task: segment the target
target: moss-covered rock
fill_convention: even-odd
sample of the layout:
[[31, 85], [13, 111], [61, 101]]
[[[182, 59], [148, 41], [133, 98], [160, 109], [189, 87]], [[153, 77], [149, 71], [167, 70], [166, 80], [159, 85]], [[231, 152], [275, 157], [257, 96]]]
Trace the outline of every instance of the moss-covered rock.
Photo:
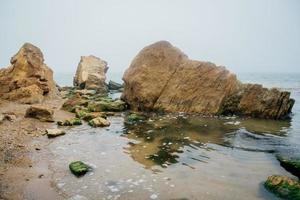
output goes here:
[[77, 93], [78, 94], [76, 94], [70, 98], [63, 104], [62, 109], [65, 110], [72, 112], [76, 112], [75, 111], [76, 106], [82, 106], [86, 107], [87, 106], [89, 101], [88, 100], [83, 98]]
[[74, 119], [68, 119], [63, 121], [59, 121], [56, 123], [60, 126], [69, 126], [78, 125], [82, 125], [82, 123], [81, 119], [77, 118], [72, 118]]
[[124, 101], [120, 100], [114, 100], [107, 98], [102, 98], [101, 101], [96, 101], [90, 102], [88, 106], [88, 110], [92, 112], [98, 112], [109, 111], [118, 112], [122, 111], [126, 109], [126, 103]]
[[132, 113], [128, 115], [126, 119], [127, 122], [135, 122], [140, 121], [145, 119], [145, 117], [139, 114], [136, 113]]
[[284, 168], [291, 173], [299, 178], [300, 178], [300, 159], [291, 158], [282, 156], [280, 155], [278, 155], [276, 156], [282, 167]]
[[77, 176], [81, 176], [87, 173], [89, 169], [89, 166], [84, 163], [81, 161], [75, 161], [69, 164], [69, 168], [72, 173]]
[[267, 180], [264, 184], [265, 188], [279, 197], [290, 200], [300, 200], [300, 183], [297, 181], [291, 178], [285, 176], [273, 175], [271, 176], [269, 176]]
[[107, 117], [106, 113], [102, 112], [93, 112], [89, 113], [86, 113], [86, 114], [82, 119], [86, 121], [89, 121], [93, 119], [98, 117], [102, 117], [102, 118], [106, 119]]
[[76, 117], [80, 119], [84, 118], [88, 113], [84, 110], [77, 110], [76, 112], [75, 110]]
[[104, 118], [100, 117], [96, 117], [98, 118], [95, 118], [89, 121], [89, 125], [93, 127], [101, 127], [110, 126], [110, 122]]

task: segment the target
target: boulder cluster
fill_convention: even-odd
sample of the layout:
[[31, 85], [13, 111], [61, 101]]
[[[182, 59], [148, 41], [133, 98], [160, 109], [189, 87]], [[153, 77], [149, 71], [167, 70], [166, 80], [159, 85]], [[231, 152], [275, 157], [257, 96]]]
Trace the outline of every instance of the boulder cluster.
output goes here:
[[294, 103], [294, 100], [290, 98], [290, 93], [285, 91], [281, 91], [275, 88], [271, 89], [263, 88], [262, 85], [254, 84], [244, 84], [237, 80], [236, 75], [230, 72], [224, 67], [218, 66], [212, 63], [192, 60], [180, 50], [164, 40], [146, 47], [140, 51], [124, 74], [123, 78], [124, 82], [124, 91], [121, 98], [129, 104], [131, 109], [143, 111], [158, 111], [177, 112], [198, 113], [206, 115], [223, 115], [232, 114], [262, 118], [275, 119], [280, 119], [285, 117], [290, 113]]

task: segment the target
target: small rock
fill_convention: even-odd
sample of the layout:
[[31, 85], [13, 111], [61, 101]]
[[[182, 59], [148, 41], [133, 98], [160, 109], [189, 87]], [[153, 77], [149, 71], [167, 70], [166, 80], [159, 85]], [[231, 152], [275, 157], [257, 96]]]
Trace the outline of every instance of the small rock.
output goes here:
[[25, 117], [30, 118], [35, 118], [41, 120], [39, 121], [50, 122], [54, 122], [53, 116], [54, 112], [53, 110], [45, 106], [40, 106], [37, 105], [29, 107], [26, 111]]
[[37, 177], [40, 178], [45, 177], [43, 176], [45, 175], [41, 174]]
[[63, 121], [59, 121], [56, 123], [60, 126], [69, 126], [78, 125], [82, 125], [82, 121], [80, 119], [76, 118], [72, 119], [70, 119]]
[[59, 135], [64, 135], [65, 133], [65, 131], [58, 129], [48, 129], [47, 128], [46, 133], [49, 138], [54, 137], [61, 136]]
[[96, 117], [98, 118], [95, 118], [89, 121], [89, 125], [93, 127], [101, 127], [110, 126], [110, 122], [104, 118], [100, 117]]
[[102, 118], [106, 119], [107, 117], [106, 113], [100, 112], [94, 112], [92, 113], [88, 113], [81, 119], [88, 121], [89, 121], [93, 119], [98, 117], [102, 117]]
[[84, 163], [81, 161], [77, 161], [73, 162], [69, 164], [69, 168], [73, 174], [77, 176], [81, 176], [87, 173], [89, 169], [89, 166]]
[[291, 178], [285, 176], [273, 175], [271, 176], [269, 176], [267, 180], [264, 184], [265, 188], [276, 195], [280, 197], [285, 199], [292, 200], [300, 199], [300, 183], [297, 181]]
[[126, 109], [126, 104], [124, 101], [120, 100], [112, 100], [111, 98], [103, 97], [94, 102], [90, 102], [88, 106], [88, 110], [92, 112], [105, 112], [109, 111], [116, 112], [120, 112]]

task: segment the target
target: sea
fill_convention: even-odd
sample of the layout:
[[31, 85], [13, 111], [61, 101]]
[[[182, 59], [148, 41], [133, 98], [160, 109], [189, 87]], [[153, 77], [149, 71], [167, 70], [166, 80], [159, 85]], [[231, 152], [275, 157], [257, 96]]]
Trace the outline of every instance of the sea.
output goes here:
[[[54, 140], [49, 144], [48, 149], [55, 156], [51, 161], [51, 169], [53, 173], [53, 183], [57, 190], [71, 199], [190, 199], [203, 199], [207, 200], [222, 199], [228, 200], [279, 199], [274, 195], [266, 190], [263, 185], [268, 176], [276, 174], [297, 178], [282, 167], [276, 158], [277, 155], [288, 156], [300, 159], [300, 73], [238, 73], [237, 78], [246, 83], [259, 83], [269, 88], [274, 87], [291, 92], [291, 97], [295, 99], [295, 104], [292, 111], [291, 119], [280, 120], [245, 119], [237, 117], [203, 118], [195, 116], [188, 116], [183, 113], [159, 115], [150, 115], [144, 120], [136, 124], [125, 124], [127, 113], [107, 118], [112, 124], [107, 128], [92, 128], [86, 124], [68, 129], [67, 134]], [[75, 160], [81, 160], [91, 166], [92, 170], [86, 175], [80, 178], [73, 176], [68, 169], [68, 164]], [[55, 80], [60, 86], [72, 85], [72, 74], [56, 74]], [[108, 74], [108, 80], [121, 81], [122, 73]]]

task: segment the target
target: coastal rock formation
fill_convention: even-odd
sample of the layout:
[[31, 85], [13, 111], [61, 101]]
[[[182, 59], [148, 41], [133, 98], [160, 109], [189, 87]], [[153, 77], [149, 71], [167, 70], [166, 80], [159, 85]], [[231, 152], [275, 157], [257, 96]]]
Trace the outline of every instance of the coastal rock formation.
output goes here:
[[0, 98], [14, 101], [18, 101], [21, 103], [29, 103], [27, 104], [37, 103], [41, 102], [46, 96], [52, 96], [57, 94], [57, 90], [56, 85], [53, 79], [53, 73], [51, 69], [47, 67], [44, 63], [44, 59], [41, 50], [37, 47], [29, 43], [25, 43], [21, 48], [16, 55], [12, 57], [10, 62], [11, 66], [0, 70]]
[[107, 64], [107, 62], [97, 57], [90, 55], [92, 56], [82, 56], [77, 68], [76, 74], [74, 78], [74, 86], [76, 86], [80, 88], [81, 89], [90, 89], [97, 90], [101, 92], [105, 92], [107, 89], [105, 82], [106, 77], [106, 73], [108, 69]]
[[138, 54], [124, 74], [123, 78], [124, 82], [124, 91], [121, 98], [128, 103], [133, 110], [149, 111], [154, 110], [158, 111], [177, 112], [198, 113], [208, 115], [235, 114], [255, 117], [277, 119], [285, 117], [291, 111], [294, 101], [290, 96], [290, 92], [283, 92], [276, 89], [268, 89], [256, 84], [243, 84], [237, 80], [236, 76], [227, 70], [225, 67], [217, 66], [214, 63], [191, 60], [182, 52], [177, 48], [165, 41], [161, 41], [146, 47]]

